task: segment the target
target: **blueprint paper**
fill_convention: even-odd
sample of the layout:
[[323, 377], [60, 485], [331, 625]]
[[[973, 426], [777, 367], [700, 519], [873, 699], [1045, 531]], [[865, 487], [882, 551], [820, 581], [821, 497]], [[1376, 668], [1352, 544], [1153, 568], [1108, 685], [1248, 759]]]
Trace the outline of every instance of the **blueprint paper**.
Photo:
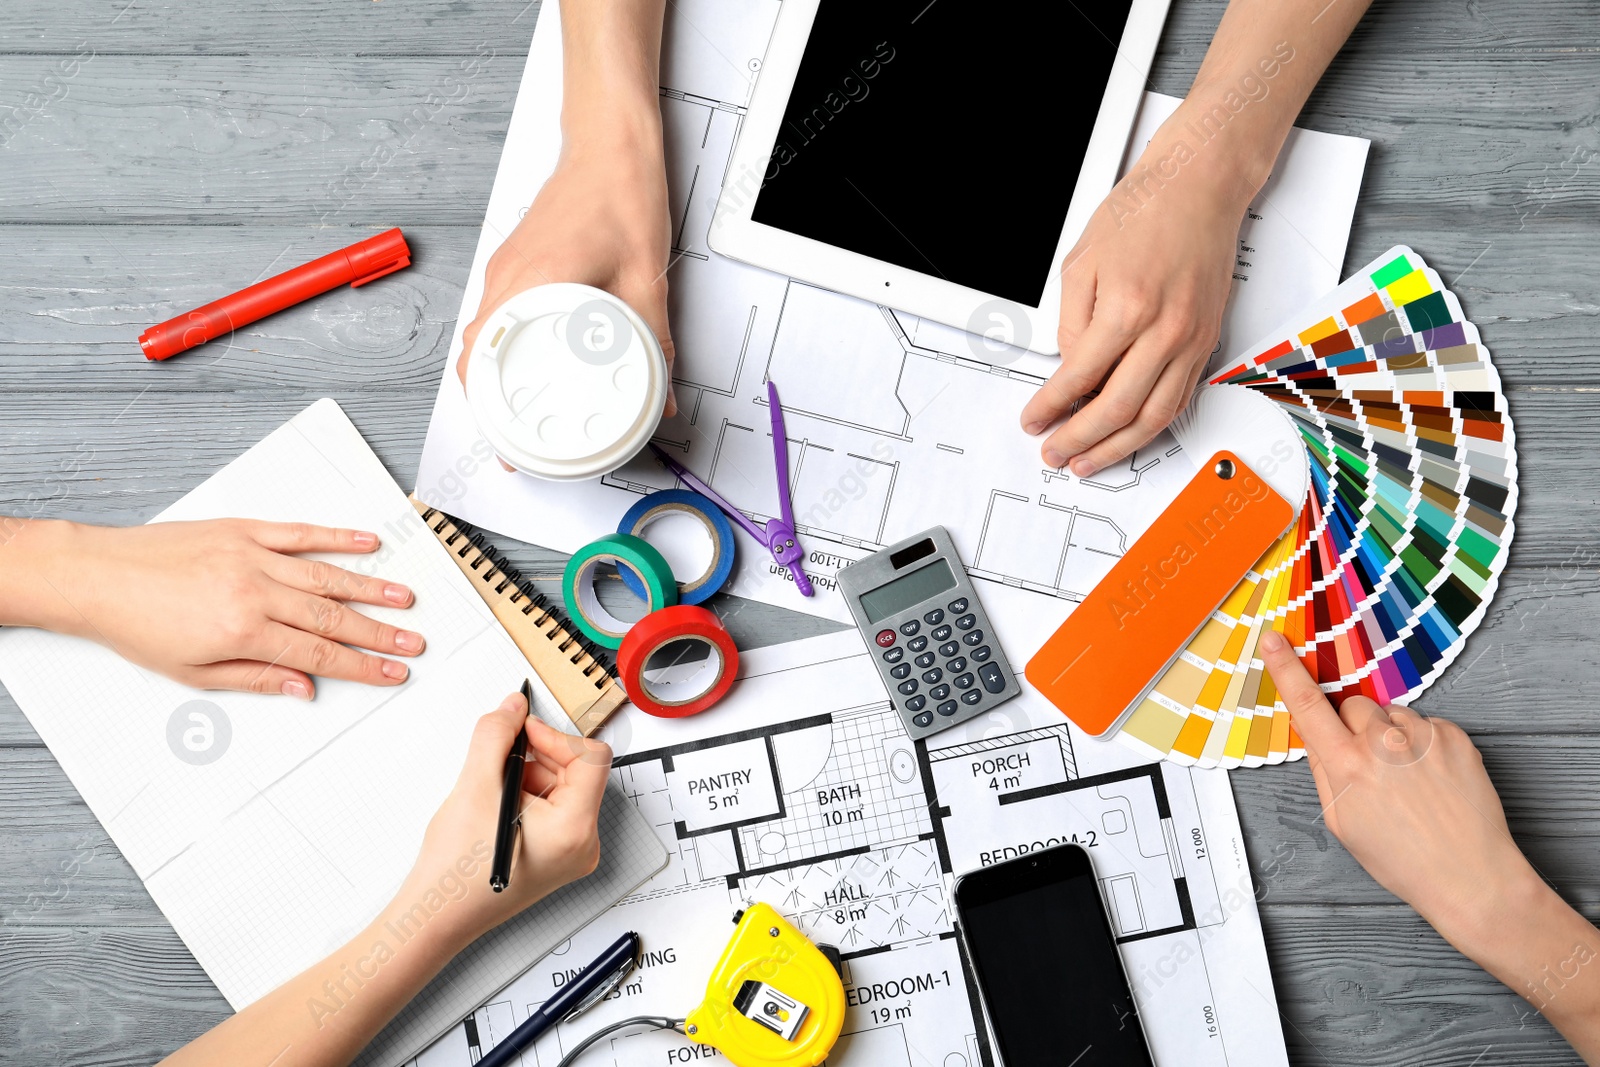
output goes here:
[[[0, 629], [0, 677], [198, 962], [235, 1009], [242, 1008], [350, 940], [389, 902], [413, 863], [426, 825], [457, 779], [475, 722], [530, 674], [527, 662], [337, 404], [325, 398], [308, 408], [157, 517], [168, 522], [232, 516], [374, 530], [384, 543], [368, 556], [320, 556], [348, 569], [401, 581], [417, 594], [411, 609], [362, 605], [362, 613], [424, 633], [429, 642], [403, 685], [386, 689], [321, 678], [314, 703], [245, 693], [199, 692], [128, 663], [96, 643], [28, 628]], [[378, 1040], [394, 1064], [413, 1054], [560, 941], [658, 870], [667, 856], [653, 833], [613, 788], [603, 813], [608, 859], [596, 876], [575, 883], [475, 943], [410, 1005]], [[535, 675], [534, 713], [570, 733], [571, 722]]]
[[[614, 778], [672, 848], [668, 867], [529, 971], [415, 1060], [417, 1067], [469, 1067], [625, 930], [640, 932], [644, 959], [617, 996], [548, 1034], [522, 1056], [524, 1067], [551, 1067], [582, 1038], [609, 1023], [639, 1014], [681, 1017], [700, 1002], [707, 977], [731, 934], [734, 910], [756, 901], [770, 902], [816, 941], [837, 945], [844, 957], [848, 1016], [830, 1067], [979, 1067], [993, 1062], [976, 997], [965, 976], [949, 903], [954, 875], [992, 861], [1062, 841], [1078, 841], [1090, 854], [1158, 1065], [1281, 1065], [1287, 1062], [1242, 836], [1226, 773], [1139, 762], [1121, 746], [1088, 742], [1033, 692], [919, 745], [907, 739], [859, 635], [846, 631], [743, 654], [739, 683], [719, 706], [691, 719], [661, 720], [627, 707], [602, 735], [617, 749]], [[648, 1067], [697, 1061], [707, 1054], [671, 1032], [626, 1031], [587, 1052], [583, 1067]]]
[[[1024, 661], [1186, 482], [1194, 467], [1169, 434], [1087, 481], [1042, 466], [1038, 443], [1017, 428], [1020, 409], [1058, 362], [711, 254], [705, 238], [721, 181], [778, 7], [776, 0], [683, 0], [668, 7], [662, 64], [662, 105], [674, 242], [669, 292], [680, 416], [663, 423], [656, 440], [759, 522], [776, 514], [776, 492], [764, 382], [770, 375], [785, 405], [796, 522], [819, 595], [805, 599], [742, 529], [731, 593], [848, 622], [834, 579], [839, 566], [936, 523], [947, 526], [992, 615], [1006, 620], [1004, 644], [1014, 663]], [[557, 485], [501, 469], [476, 428], [456, 376], [447, 371], [433, 412], [416, 490], [424, 502], [494, 531], [570, 552], [610, 531], [639, 495], [674, 483], [648, 454], [600, 481]], [[1223, 336], [1249, 340], [1291, 308], [1336, 285], [1366, 145], [1354, 139], [1299, 133], [1241, 234], [1240, 280]], [[515, 226], [556, 161], [561, 97], [559, 10], [542, 9], [466, 292], [451, 359], [480, 302], [484, 263]], [[1174, 100], [1151, 95], [1141, 129], [1152, 128]]]

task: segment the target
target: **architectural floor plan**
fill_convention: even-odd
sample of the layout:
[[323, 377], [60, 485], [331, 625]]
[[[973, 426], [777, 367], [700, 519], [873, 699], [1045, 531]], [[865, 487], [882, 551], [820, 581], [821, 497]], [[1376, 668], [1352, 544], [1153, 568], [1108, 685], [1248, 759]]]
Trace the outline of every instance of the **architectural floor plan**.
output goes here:
[[[1285, 1064], [1286, 1059], [1243, 841], [1226, 774], [1140, 764], [1131, 749], [1087, 739], [1026, 685], [1022, 696], [923, 743], [906, 737], [855, 631], [747, 653], [731, 697], [691, 720], [655, 720], [630, 709], [610, 728], [618, 779], [674, 853], [668, 868], [417, 1058], [418, 1067], [469, 1065], [626, 929], [644, 936], [644, 962], [616, 996], [522, 1055], [525, 1067], [553, 1067], [572, 1044], [603, 1024], [640, 1013], [681, 1016], [696, 1005], [740, 907], [763, 900], [842, 953], [850, 1014], [831, 1065], [987, 1067], [994, 1062], [947, 901], [955, 875], [1020, 853], [1075, 840], [1090, 851], [1158, 1064]], [[807, 601], [742, 531], [730, 593], [848, 621], [833, 575], [869, 551], [938, 523], [949, 530], [1013, 662], [1022, 664], [1189, 478], [1195, 462], [1169, 433], [1086, 481], [1047, 467], [1017, 424], [1020, 410], [1058, 361], [723, 258], [705, 240], [779, 0], [678, 0], [668, 8], [661, 76], [673, 250], [668, 274], [678, 416], [661, 424], [656, 441], [757, 521], [777, 512], [765, 382], [775, 382], [785, 409], [796, 522], [819, 595]], [[416, 485], [422, 501], [488, 529], [570, 552], [610, 531], [641, 494], [673, 485], [654, 460], [638, 460], [601, 480], [557, 485], [501, 470], [475, 426], [455, 374], [443, 376]], [[1338, 282], [1365, 142], [1304, 133], [1246, 218], [1223, 337], [1255, 332]], [[453, 343], [479, 307], [484, 268], [551, 173], [560, 150], [561, 60], [557, 5], [541, 12]], [[719, 1058], [673, 1032], [633, 1033], [602, 1042], [593, 1063], [641, 1067]], [[956, 137], [922, 149], [920, 161], [969, 149]], [[1173, 105], [1151, 94], [1146, 125]]]
[[[644, 963], [611, 1001], [547, 1036], [523, 1056], [524, 1067], [552, 1067], [577, 1040], [610, 1021], [640, 1014], [683, 1015], [697, 1004], [738, 909], [760, 900], [770, 903], [813, 939], [841, 950], [847, 995], [846, 1036], [829, 1062], [844, 1067], [989, 1067], [993, 1062], [974, 990], [969, 986], [949, 900], [954, 874], [1062, 842], [1076, 842], [1090, 851], [1121, 951], [1160, 1063], [1283, 1063], [1282, 1043], [1237, 821], [1225, 776], [1163, 764], [1131, 765], [1117, 747], [1090, 743], [1095, 766], [1084, 766], [1066, 724], [1052, 708], [1035, 716], [1019, 701], [928, 742], [911, 742], [891, 708], [858, 636], [845, 632], [750, 653], [736, 695], [694, 721], [651, 720], [632, 709], [608, 732], [619, 752], [613, 773], [674, 854], [668, 868], [417, 1059], [419, 1067], [470, 1065], [622, 931], [637, 930], [645, 943]], [[709, 1054], [674, 1033], [629, 1031], [601, 1044], [582, 1067], [629, 1067], [690, 1062]]]
[[[656, 441], [759, 522], [777, 513], [765, 382], [775, 381], [786, 412], [794, 511], [818, 595], [806, 601], [744, 532], [730, 592], [847, 621], [833, 578], [840, 566], [936, 523], [946, 525], [975, 578], [1030, 595], [1010, 597], [1019, 613], [1055, 621], [1096, 582], [1193, 472], [1192, 462], [1167, 435], [1086, 481], [1042, 464], [1038, 444], [1017, 426], [1021, 408], [1058, 362], [1005, 344], [729, 260], [709, 250], [706, 234], [779, 4], [777, 0], [681, 0], [668, 11], [661, 90], [673, 242], [668, 278], [679, 416], [662, 424]], [[423, 501], [483, 527], [570, 551], [609, 531], [641, 494], [673, 484], [672, 476], [646, 455], [597, 483], [551, 484], [500, 469], [478, 433], [455, 375], [445, 374], [431, 423], [416, 488]], [[1365, 148], [1364, 141], [1296, 132], [1308, 165], [1322, 180], [1270, 183], [1245, 226], [1229, 321], [1258, 332], [1277, 320], [1278, 306], [1293, 307], [1336, 284]], [[486, 260], [516, 225], [557, 158], [561, 91], [558, 12], [552, 4], [541, 13], [455, 337], [476, 312]], [[1146, 127], [1171, 110], [1172, 98], [1150, 96]]]

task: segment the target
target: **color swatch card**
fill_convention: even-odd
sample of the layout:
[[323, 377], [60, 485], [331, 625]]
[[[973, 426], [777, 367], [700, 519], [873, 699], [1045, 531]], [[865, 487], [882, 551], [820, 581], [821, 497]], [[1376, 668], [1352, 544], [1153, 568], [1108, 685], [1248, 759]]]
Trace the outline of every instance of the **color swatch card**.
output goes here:
[[1301, 757], [1305, 750], [1257, 653], [1260, 636], [1269, 629], [1284, 634], [1332, 701], [1360, 693], [1382, 703], [1408, 703], [1441, 675], [1481, 620], [1507, 560], [1517, 496], [1515, 438], [1501, 383], [1475, 326], [1465, 318], [1458, 300], [1412, 249], [1398, 245], [1251, 350], [1213, 382], [1251, 389], [1280, 404], [1296, 422], [1311, 468], [1310, 490], [1298, 523], [1258, 563], [1157, 681], [1117, 735], [1144, 754], [1202, 767], [1257, 766]]

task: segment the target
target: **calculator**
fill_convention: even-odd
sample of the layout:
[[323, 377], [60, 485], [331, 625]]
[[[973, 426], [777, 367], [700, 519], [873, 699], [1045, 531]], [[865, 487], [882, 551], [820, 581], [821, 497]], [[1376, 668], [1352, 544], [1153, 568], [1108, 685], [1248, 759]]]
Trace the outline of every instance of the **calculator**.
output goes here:
[[877, 552], [838, 571], [839, 586], [912, 739], [923, 737], [976, 716], [1022, 692], [946, 529], [937, 526]]

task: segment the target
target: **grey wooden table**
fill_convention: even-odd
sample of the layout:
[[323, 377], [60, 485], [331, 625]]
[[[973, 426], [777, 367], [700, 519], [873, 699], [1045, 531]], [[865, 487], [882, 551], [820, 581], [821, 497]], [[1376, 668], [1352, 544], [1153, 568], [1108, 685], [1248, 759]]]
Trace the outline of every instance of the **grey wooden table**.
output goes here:
[[[538, 7], [526, 0], [190, 0], [7, 0], [0, 16], [0, 514], [44, 514], [105, 523], [142, 522], [316, 397], [331, 395], [345, 407], [401, 483], [410, 486]], [[1347, 263], [1360, 265], [1396, 241], [1413, 245], [1450, 281], [1493, 349], [1509, 388], [1522, 447], [1523, 493], [1514, 555], [1486, 624], [1422, 708], [1455, 717], [1476, 737], [1505, 800], [1513, 832], [1551, 883], [1592, 917], [1600, 915], [1600, 733], [1585, 688], [1596, 676], [1593, 631], [1600, 618], [1600, 465], [1591, 453], [1600, 357], [1591, 338], [1600, 309], [1600, 131], [1600, 8], [1590, 0], [1379, 0], [1301, 117], [1304, 126], [1374, 139]], [[0, 1064], [144, 1064], [222, 1020], [228, 1010], [7, 694], [0, 700]], [[1304, 764], [1239, 773], [1232, 778], [1249, 837], [1285, 1033], [1295, 1064], [1549, 1064], [1578, 1062], [1551, 1028], [1375, 885], [1326, 832]], [[143, 327], [233, 287], [392, 225], [405, 226], [417, 265], [373, 288], [334, 293], [169, 365], [146, 365], [133, 341]], [[1221, 0], [1175, 0], [1151, 88], [1184, 93], [1224, 7]], [[830, 624], [747, 603], [732, 624], [748, 646], [819, 632]], [[536, 573], [556, 573], [560, 557], [525, 545], [513, 554]], [[402, 121], [422, 103], [444, 99], [421, 126]]]

